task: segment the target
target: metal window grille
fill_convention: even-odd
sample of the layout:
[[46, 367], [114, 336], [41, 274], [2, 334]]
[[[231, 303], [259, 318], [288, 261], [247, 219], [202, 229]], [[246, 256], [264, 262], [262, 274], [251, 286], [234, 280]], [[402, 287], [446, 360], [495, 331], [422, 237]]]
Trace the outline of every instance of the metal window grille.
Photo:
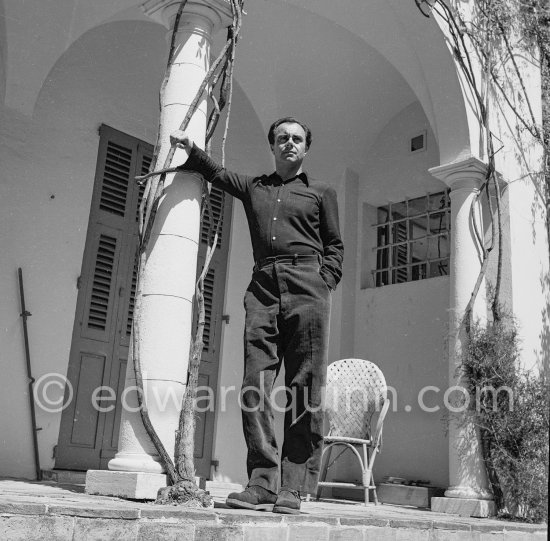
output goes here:
[[373, 271], [376, 287], [419, 280], [449, 274], [450, 238], [450, 209], [449, 190], [386, 205], [378, 208], [378, 222], [375, 226], [377, 242], [376, 251], [376, 270]]

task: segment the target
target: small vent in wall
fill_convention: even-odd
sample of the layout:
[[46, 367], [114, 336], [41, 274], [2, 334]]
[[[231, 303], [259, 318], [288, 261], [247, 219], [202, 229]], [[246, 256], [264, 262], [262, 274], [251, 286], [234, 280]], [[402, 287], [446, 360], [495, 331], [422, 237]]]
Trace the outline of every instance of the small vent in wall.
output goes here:
[[411, 153], [423, 151], [426, 149], [426, 131], [424, 131], [412, 137], [411, 136], [409, 149]]

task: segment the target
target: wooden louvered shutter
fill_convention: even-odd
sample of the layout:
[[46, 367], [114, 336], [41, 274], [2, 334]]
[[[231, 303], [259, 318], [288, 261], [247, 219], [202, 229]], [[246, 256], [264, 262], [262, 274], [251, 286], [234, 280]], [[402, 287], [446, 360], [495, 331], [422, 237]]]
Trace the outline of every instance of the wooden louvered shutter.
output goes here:
[[132, 169], [132, 149], [115, 143], [109, 140], [107, 144], [103, 178], [99, 204], [99, 209], [108, 213], [124, 217], [126, 212], [127, 200], [129, 185], [129, 176]]
[[103, 331], [108, 327], [108, 317], [110, 300], [112, 288], [112, 279], [115, 267], [115, 259], [117, 248], [117, 238], [107, 235], [101, 234], [99, 240], [99, 245], [97, 249], [91, 294], [91, 300], [89, 305], [87, 327], [94, 328]]
[[135, 298], [137, 286], [137, 260], [136, 260], [133, 267], [132, 274], [130, 290], [130, 296], [128, 309], [127, 313], [126, 324], [126, 336], [129, 338], [131, 335], [135, 304]]
[[134, 227], [129, 221], [134, 201], [133, 192], [137, 191], [133, 179], [136, 173], [137, 153], [136, 143], [127, 137], [117, 137], [117, 132], [102, 126], [102, 136], [98, 158], [96, 188], [92, 203], [90, 222], [94, 222], [94, 227], [89, 229], [89, 234], [93, 239], [88, 247], [88, 269], [92, 268], [91, 285], [88, 289], [83, 315], [82, 332], [83, 337], [110, 342], [112, 338], [112, 332], [116, 321], [120, 293], [116, 285], [120, 265], [126, 262], [128, 249], [127, 236]]
[[94, 239], [93, 251], [95, 255], [91, 279], [91, 285], [88, 289], [88, 295], [83, 322], [82, 334], [86, 337], [109, 342], [114, 313], [113, 305], [116, 301], [116, 291], [113, 283], [116, 279], [121, 241], [121, 234], [117, 231], [112, 231], [102, 226]]
[[[132, 207], [134, 214], [128, 218], [134, 225], [132, 230], [129, 234], [128, 243], [132, 245], [133, 250], [129, 255], [127, 266], [128, 275], [125, 281], [125, 291], [127, 294], [127, 304], [124, 310], [124, 320], [122, 324], [124, 328], [121, 333], [121, 343], [128, 348], [130, 340], [135, 303], [135, 298], [137, 283], [137, 267], [136, 250], [138, 242], [138, 233], [139, 207], [141, 203], [144, 191], [144, 186], [135, 184], [135, 198]], [[148, 145], [139, 144], [137, 151], [137, 174], [141, 175], [147, 173], [152, 159], [152, 148]]]
[[207, 212], [205, 210], [204, 217], [201, 226], [201, 243], [208, 243], [209, 235], [213, 236], [213, 229], [220, 218], [221, 220], [218, 238], [217, 247], [218, 249], [222, 246], [224, 230], [223, 223], [224, 217], [223, 213], [225, 197], [222, 190], [213, 186], [212, 185], [210, 192], [210, 201], [212, 216]]
[[204, 280], [204, 292], [205, 314], [205, 324], [203, 340], [204, 342], [204, 348], [202, 349], [208, 350], [211, 344], [212, 319], [213, 311], [213, 298], [214, 292], [215, 270], [209, 269]]
[[[136, 255], [138, 240], [138, 229], [139, 207], [144, 191], [144, 186], [137, 185], [134, 180], [136, 175], [148, 172], [152, 157], [153, 148], [149, 145], [134, 139], [133, 155], [134, 159], [134, 165], [129, 180], [129, 188], [125, 213], [125, 250], [123, 256], [123, 269], [120, 274], [119, 299], [112, 365], [109, 385], [116, 393], [117, 397], [121, 396], [124, 389], [127, 361], [131, 337], [132, 322], [134, 313], [136, 288], [137, 284], [137, 262]], [[108, 461], [113, 458], [117, 451], [120, 422], [120, 401], [116, 409], [106, 415], [100, 454], [100, 467], [107, 468]]]
[[120, 406], [103, 413], [93, 406], [92, 397], [98, 387], [107, 386], [119, 397], [123, 389], [133, 313], [136, 282], [135, 256], [137, 243], [137, 226], [138, 206], [144, 190], [135, 183], [134, 177], [148, 169], [152, 156], [153, 146], [106, 126], [100, 128], [100, 138], [94, 187], [82, 270], [68, 372], [68, 378], [75, 396], [63, 413], [62, 418], [56, 464], [57, 468], [82, 469], [106, 467], [108, 461], [116, 452], [119, 428]]

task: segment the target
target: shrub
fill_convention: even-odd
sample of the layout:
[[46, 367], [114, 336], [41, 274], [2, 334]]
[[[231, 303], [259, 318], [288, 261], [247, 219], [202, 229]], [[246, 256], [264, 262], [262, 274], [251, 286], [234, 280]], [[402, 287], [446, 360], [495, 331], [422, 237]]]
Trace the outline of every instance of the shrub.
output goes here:
[[543, 373], [531, 373], [521, 368], [516, 324], [508, 317], [485, 327], [476, 324], [471, 327], [469, 344], [463, 353], [463, 368], [470, 396], [476, 396], [476, 402], [471, 404], [471, 415], [480, 432], [482, 454], [500, 515], [532, 522], [548, 521], [548, 485], [550, 388], [547, 375]]

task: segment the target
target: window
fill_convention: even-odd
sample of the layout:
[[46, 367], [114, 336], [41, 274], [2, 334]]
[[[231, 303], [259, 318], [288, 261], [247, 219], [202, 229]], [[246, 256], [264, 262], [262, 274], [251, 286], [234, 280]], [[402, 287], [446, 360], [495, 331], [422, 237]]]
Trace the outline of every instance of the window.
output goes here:
[[449, 192], [445, 191], [377, 208], [376, 240], [377, 238], [375, 281], [375, 287], [424, 279], [449, 274], [450, 233], [450, 209]]

